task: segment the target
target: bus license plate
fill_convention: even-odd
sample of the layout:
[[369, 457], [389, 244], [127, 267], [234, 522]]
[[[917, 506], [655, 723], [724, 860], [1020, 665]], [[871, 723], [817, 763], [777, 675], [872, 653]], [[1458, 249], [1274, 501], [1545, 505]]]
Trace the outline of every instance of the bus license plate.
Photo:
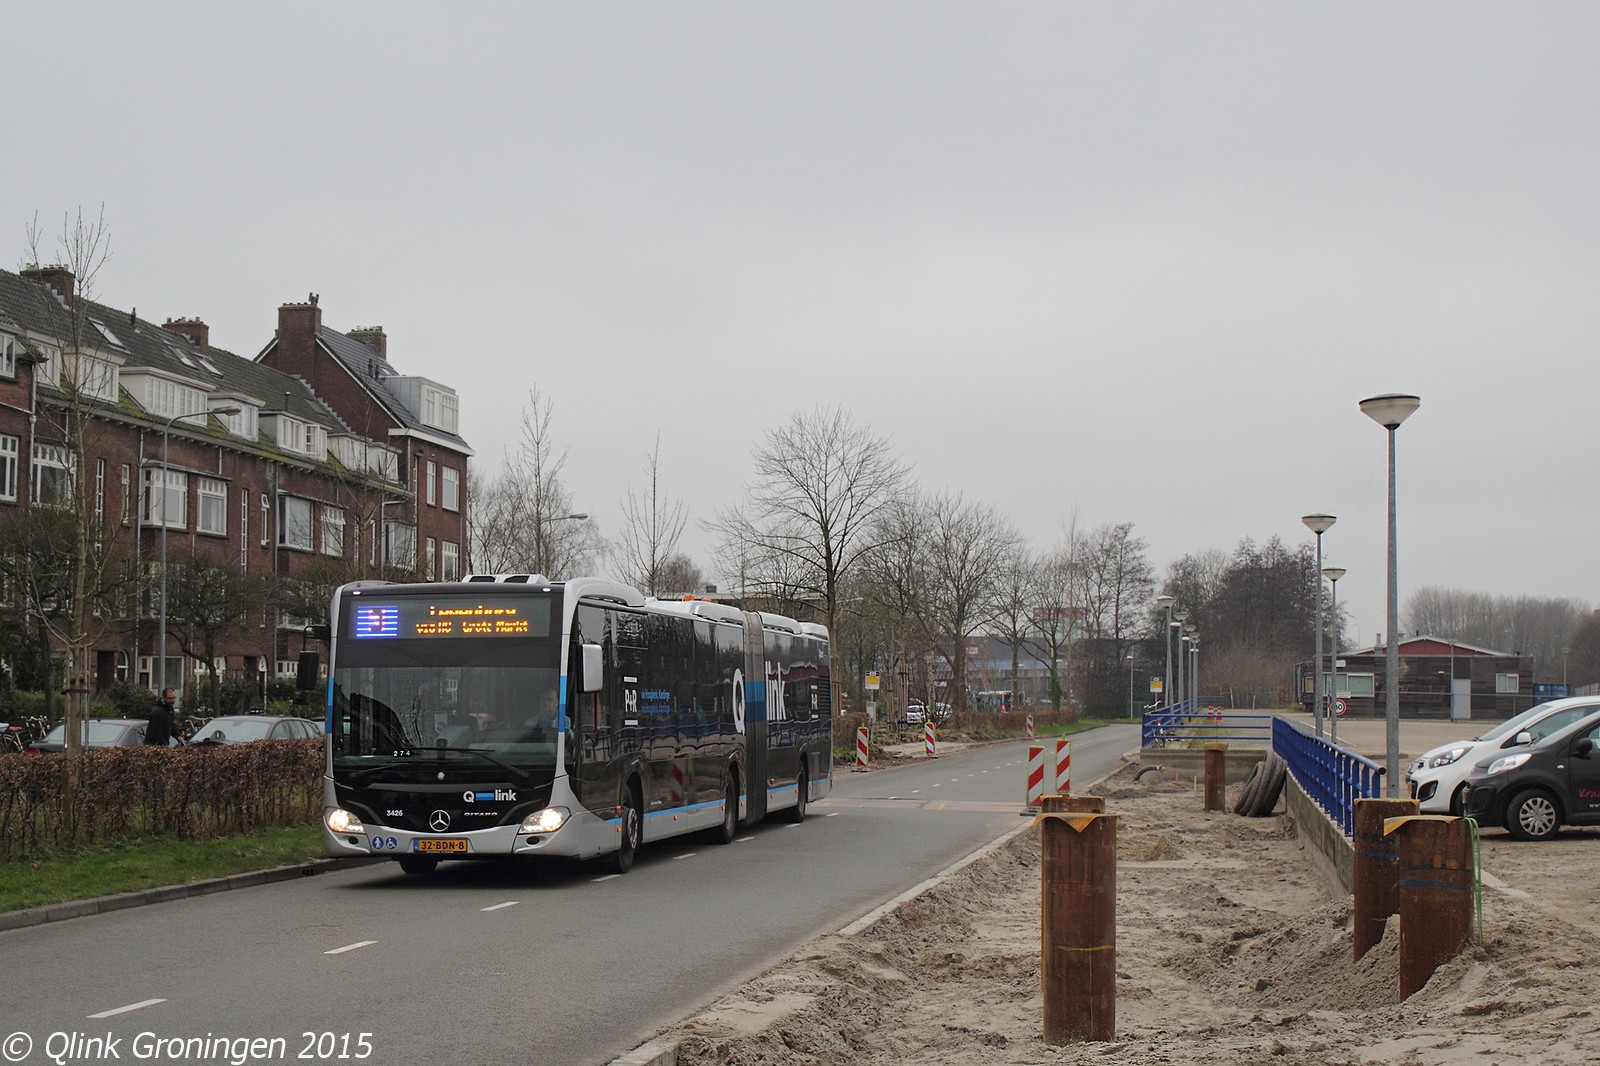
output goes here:
[[468, 842], [464, 839], [442, 839], [422, 838], [414, 841], [414, 851], [421, 853], [466, 853], [468, 849]]

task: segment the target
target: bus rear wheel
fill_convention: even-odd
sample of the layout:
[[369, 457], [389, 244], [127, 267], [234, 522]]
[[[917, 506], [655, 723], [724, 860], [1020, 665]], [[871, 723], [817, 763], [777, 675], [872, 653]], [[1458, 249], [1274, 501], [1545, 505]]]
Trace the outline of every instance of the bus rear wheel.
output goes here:
[[403, 856], [398, 861], [401, 869], [405, 874], [415, 876], [424, 876], [433, 872], [437, 865], [439, 860], [431, 858], [418, 856]]
[[806, 773], [803, 769], [799, 774], [797, 780], [797, 793], [796, 802], [794, 806], [784, 811], [781, 817], [782, 821], [792, 824], [798, 824], [803, 822], [806, 816], [807, 810], [808, 786]]
[[717, 828], [711, 831], [713, 842], [720, 844], [729, 844], [735, 839], [738, 826], [738, 793], [732, 772], [725, 772], [723, 783], [723, 799], [724, 809], [722, 822]]

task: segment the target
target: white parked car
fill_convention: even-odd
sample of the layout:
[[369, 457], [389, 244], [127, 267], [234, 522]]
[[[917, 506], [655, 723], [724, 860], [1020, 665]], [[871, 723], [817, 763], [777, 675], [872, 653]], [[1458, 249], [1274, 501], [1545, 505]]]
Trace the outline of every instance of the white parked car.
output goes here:
[[1429, 750], [1410, 763], [1406, 776], [1412, 798], [1417, 799], [1422, 813], [1462, 814], [1462, 785], [1478, 763], [1493, 756], [1497, 751], [1524, 743], [1535, 743], [1600, 708], [1600, 697], [1573, 697], [1542, 703], [1496, 726], [1477, 737], [1453, 742]]
[[919, 727], [923, 725], [926, 720], [927, 714], [925, 706], [921, 701], [913, 700], [908, 702], [905, 715], [906, 726]]

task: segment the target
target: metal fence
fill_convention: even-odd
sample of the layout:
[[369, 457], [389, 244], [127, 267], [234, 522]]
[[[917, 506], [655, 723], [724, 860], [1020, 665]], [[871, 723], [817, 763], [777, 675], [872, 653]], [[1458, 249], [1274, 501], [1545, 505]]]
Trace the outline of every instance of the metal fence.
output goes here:
[[1230, 712], [1217, 707], [1196, 707], [1192, 701], [1185, 702], [1145, 712], [1142, 719], [1141, 748], [1199, 748], [1204, 742], [1220, 741], [1239, 746], [1267, 748], [1271, 744], [1273, 715]]
[[1341, 830], [1347, 839], [1353, 836], [1354, 805], [1357, 799], [1381, 797], [1384, 768], [1372, 760], [1318, 737], [1286, 719], [1273, 717], [1271, 749], [1287, 762], [1289, 770], [1305, 793]]

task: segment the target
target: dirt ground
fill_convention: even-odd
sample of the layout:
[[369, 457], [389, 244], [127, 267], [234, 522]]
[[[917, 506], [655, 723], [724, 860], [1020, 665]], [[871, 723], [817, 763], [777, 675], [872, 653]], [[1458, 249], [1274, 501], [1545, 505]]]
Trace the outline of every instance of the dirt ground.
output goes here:
[[1333, 1064], [1588, 1063], [1600, 1060], [1600, 831], [1566, 831], [1551, 843], [1519, 844], [1497, 829], [1482, 834], [1483, 935], [1404, 1004], [1398, 1000], [1398, 919], [1392, 919], [1383, 942], [1358, 963], [1351, 962], [1351, 899], [1333, 890], [1304, 853], [1288, 814], [1259, 819], [1204, 812], [1201, 793], [1170, 779], [1136, 781], [1130, 766], [1096, 789], [1118, 820], [1116, 1040], [1056, 1048], [1044, 1045], [1041, 1032], [1038, 830], [1024, 830], [860, 933], [822, 936], [781, 965], [673, 1029], [681, 1064], [876, 1066], [911, 1064], [1154, 1063]]

